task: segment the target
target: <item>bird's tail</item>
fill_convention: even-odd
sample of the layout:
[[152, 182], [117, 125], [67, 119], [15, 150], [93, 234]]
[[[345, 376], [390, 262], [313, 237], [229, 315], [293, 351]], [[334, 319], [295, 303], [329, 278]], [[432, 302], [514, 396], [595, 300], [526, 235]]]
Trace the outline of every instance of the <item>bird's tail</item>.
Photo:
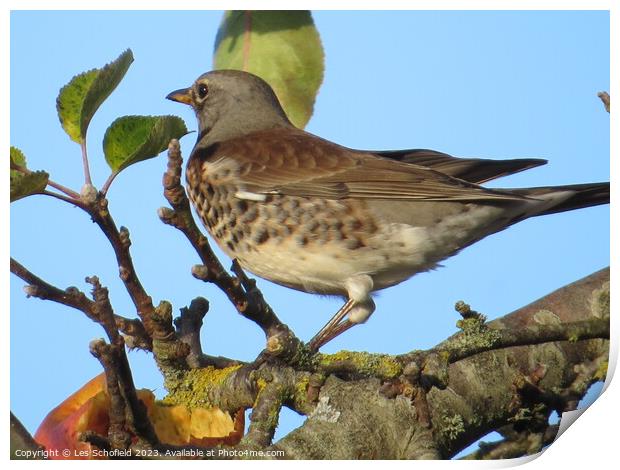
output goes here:
[[592, 183], [558, 186], [515, 189], [509, 191], [527, 197], [535, 198], [546, 199], [552, 204], [546, 205], [544, 210], [530, 215], [534, 216], [552, 214], [572, 210], [610, 203], [610, 182], [602, 182], [600, 183]]

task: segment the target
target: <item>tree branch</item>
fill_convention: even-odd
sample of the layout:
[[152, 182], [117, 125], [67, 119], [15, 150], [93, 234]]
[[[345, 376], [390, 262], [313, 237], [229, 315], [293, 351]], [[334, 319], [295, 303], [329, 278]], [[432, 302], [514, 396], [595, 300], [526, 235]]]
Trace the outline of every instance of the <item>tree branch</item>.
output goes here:
[[487, 460], [510, 459], [533, 454], [540, 452], [544, 447], [553, 443], [558, 432], [559, 425], [550, 425], [541, 433], [520, 433], [497, 442], [488, 443], [484, 442], [479, 442], [479, 449], [462, 458], [462, 460]]
[[443, 354], [449, 364], [459, 361], [483, 352], [518, 346], [535, 345], [558, 341], [574, 341], [601, 338], [609, 338], [609, 320], [595, 318], [587, 320], [556, 324], [530, 325], [521, 329], [498, 329], [499, 325], [493, 324], [487, 329], [490, 333], [488, 343], [477, 342], [479, 338], [471, 342], [471, 337], [466, 333], [458, 333], [431, 350], [419, 352], [413, 352], [398, 356], [397, 359], [405, 363], [412, 361], [418, 361], [422, 356], [426, 356], [431, 353]]
[[141, 320], [148, 335], [152, 338], [153, 332], [152, 316], [155, 310], [151, 298], [146, 292], [139, 279], [132, 260], [129, 250], [131, 243], [128, 229], [124, 227], [118, 229], [108, 210], [108, 201], [99, 194], [98, 194], [94, 202], [88, 206], [89, 212], [93, 220], [97, 224], [108, 239], [113, 249], [119, 268], [119, 275], [125, 286], [136, 308], [137, 313]]
[[180, 316], [174, 319], [174, 324], [177, 330], [178, 339], [189, 346], [189, 353], [186, 359], [187, 365], [191, 368], [200, 368], [209, 366], [213, 366], [217, 368], [224, 368], [242, 364], [243, 362], [219, 356], [211, 356], [203, 354], [200, 337], [200, 330], [202, 326], [204, 317], [208, 311], [209, 307], [209, 303], [204, 297], [198, 297], [191, 302], [189, 307], [180, 308]]
[[[45, 281], [34, 274], [14, 259], [10, 259], [10, 268], [11, 272], [29, 284], [25, 289], [27, 295], [45, 300], [50, 300], [76, 309], [82, 312], [90, 319], [98, 323], [102, 324], [102, 320], [95, 302], [91, 300], [81, 291], [75, 287], [70, 287], [64, 290], [50, 284]], [[115, 325], [122, 333], [131, 337], [134, 347], [139, 347], [150, 350], [152, 346], [151, 339], [146, 333], [142, 324], [139, 320], [126, 318], [119, 315], [113, 314]]]
[[112, 449], [128, 449], [132, 441], [132, 436], [137, 437], [139, 441], [143, 442], [150, 446], [157, 446], [159, 441], [147, 415], [146, 406], [138, 399], [122, 339], [119, 335], [116, 343], [108, 345], [102, 340], [92, 341], [90, 347], [91, 353], [99, 360], [104, 369], [106, 376], [107, 391], [110, 398], [110, 406], [108, 412], [110, 419], [110, 425], [108, 431], [108, 440]]
[[609, 113], [610, 111], [610, 96], [607, 92], [603, 91], [604, 92], [599, 92], [597, 95], [601, 100], [602, 101], [606, 111]]
[[[320, 390], [319, 399], [327, 410], [320, 422], [313, 418], [269, 448], [284, 450], [287, 458], [321, 459], [392, 458], [449, 458], [490, 431], [508, 425], [518, 427], [531, 434], [542, 418], [546, 419], [554, 407], [561, 413], [585, 394], [590, 384], [604, 378], [608, 356], [608, 339], [586, 339], [575, 337], [567, 341], [557, 341], [553, 332], [548, 341], [540, 344], [505, 347], [463, 357], [446, 366], [446, 381], [449, 387], [438, 388], [432, 385], [425, 396], [428, 409], [428, 420], [422, 418], [422, 409], [412, 401], [405, 382], [397, 393], [387, 396], [376, 393], [382, 382], [372, 378], [341, 381], [331, 375]], [[525, 307], [490, 323], [489, 328], [517, 330], [534, 326], [560, 323], [605, 322], [609, 314], [609, 270], [605, 269], [552, 293]], [[607, 330], [600, 330], [601, 338], [608, 338]], [[426, 365], [421, 363], [417, 373], [422, 374]], [[438, 345], [433, 351], [435, 358], [442, 346]], [[508, 453], [507, 443], [499, 452]], [[417, 374], [410, 366], [407, 372]], [[390, 436], [385, 441], [379, 436]], [[539, 443], [548, 441], [546, 436]], [[374, 423], [370, 429], [366, 423]]]
[[[598, 326], [609, 315], [608, 269], [569, 286], [490, 324], [497, 329], [501, 323], [515, 329], [551, 322], [570, 320], [566, 332], [549, 327], [547, 341], [539, 344], [518, 346], [519, 335], [510, 348], [507, 341], [486, 351], [457, 358], [446, 370], [448, 388], [444, 390], [431, 386], [427, 393], [401, 391], [390, 396], [376, 393], [382, 383], [377, 379], [351, 376], [345, 381], [330, 375], [320, 390], [318, 404], [311, 385], [313, 374], [279, 366], [264, 366], [255, 371], [233, 368], [221, 371], [225, 375], [210, 381], [204, 379], [214, 372], [208, 369], [195, 370], [178, 377], [178, 387], [171, 381], [167, 383], [169, 403], [185, 403], [188, 388], [192, 390], [192, 400], [199, 399], [229, 411], [252, 406], [269, 412], [257, 412], [252, 443], [268, 442], [282, 388], [260, 386], [267, 378], [272, 384], [287, 383], [292, 396], [283, 403], [309, 416], [308, 422], [268, 449], [284, 451], [286, 458], [336, 458], [448, 458], [491, 430], [507, 424], [529, 428], [547, 417], [552, 409], [570, 409], [570, 402], [583, 395], [591, 383], [602, 379], [607, 352], [607, 341], [570, 336], [570, 331], [583, 331], [573, 326], [586, 324], [590, 316]], [[366, 373], [383, 371], [383, 376], [389, 376], [390, 362], [372, 361], [372, 354], [356, 357], [356, 353], [323, 355], [321, 362], [332, 358], [332, 363], [350, 362], [357, 373], [361, 370], [358, 364], [367, 363]], [[432, 348], [418, 370], [428, 372], [429, 357], [437, 357], [439, 348]], [[529, 448], [548, 441], [533, 437]], [[400, 369], [403, 374], [416, 374], [409, 365]], [[496, 451], [506, 453], [516, 445], [506, 445]], [[607, 337], [607, 329], [601, 329], [601, 337]], [[558, 343], [556, 338], [569, 339]], [[373, 422], [372, 430], [366, 425]]]

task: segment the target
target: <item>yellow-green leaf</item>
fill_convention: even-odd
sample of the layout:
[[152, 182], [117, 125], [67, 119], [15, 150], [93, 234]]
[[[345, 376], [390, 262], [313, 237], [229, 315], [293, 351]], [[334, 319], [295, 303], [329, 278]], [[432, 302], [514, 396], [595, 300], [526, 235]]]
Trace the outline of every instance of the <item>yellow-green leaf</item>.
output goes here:
[[57, 110], [62, 127], [72, 140], [78, 143], [84, 143], [89, 123], [99, 107], [112, 92], [121, 81], [133, 60], [133, 52], [129, 49], [124, 52], [114, 61], [99, 69], [94, 69], [75, 76], [66, 86], [61, 89], [57, 99]]
[[47, 185], [49, 174], [43, 171], [32, 172], [27, 169], [25, 156], [18, 148], [10, 146], [10, 201], [12, 202], [30, 195], [40, 193], [44, 190]]
[[[22, 151], [15, 147], [11, 146], [10, 149], [10, 157], [11, 167], [18, 166], [26, 168], [27, 166], [25, 157]], [[14, 172], [11, 170], [11, 174]]]
[[324, 62], [324, 55], [319, 35], [309, 11], [227, 11], [224, 16], [215, 41], [214, 62], [214, 69], [234, 69], [246, 71], [259, 76], [265, 80], [272, 86], [290, 120], [298, 127], [303, 128], [311, 117], [316, 96], [323, 78]]
[[113, 172], [117, 173], [131, 164], [154, 157], [167, 148], [170, 140], [174, 138], [178, 139], [188, 133], [185, 123], [181, 118], [174, 116], [125, 116], [115, 120], [106, 131], [103, 142], [103, 149], [106, 160]]

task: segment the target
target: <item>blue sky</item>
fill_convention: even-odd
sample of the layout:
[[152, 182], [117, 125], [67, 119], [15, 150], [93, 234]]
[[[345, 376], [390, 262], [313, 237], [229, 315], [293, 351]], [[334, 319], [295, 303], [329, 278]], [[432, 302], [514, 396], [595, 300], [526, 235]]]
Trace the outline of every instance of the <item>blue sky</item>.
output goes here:
[[[494, 158], [538, 157], [549, 159], [549, 165], [492, 183], [499, 187], [538, 186], [609, 180], [609, 117], [595, 93], [609, 89], [609, 16], [607, 12], [423, 12], [315, 12], [314, 17], [326, 51], [325, 76], [308, 131], [350, 147], [373, 149], [431, 148], [459, 156]], [[88, 142], [94, 183], [100, 186], [109, 174], [100, 149], [104, 130], [117, 116], [129, 114], [174, 114], [183, 117], [191, 130], [197, 127], [190, 109], [163, 99], [169, 91], [188, 85], [211, 66], [213, 43], [222, 12], [90, 12], [13, 12], [11, 16], [11, 144], [23, 150], [32, 169], [47, 169], [54, 180], [78, 190], [83, 182], [79, 148], [61, 131], [54, 104], [59, 89], [78, 73], [105, 64], [131, 46], [136, 60], [119, 87], [97, 112], [89, 129]], [[609, 207], [605, 206], [529, 220], [471, 246], [433, 272], [423, 274], [377, 295], [377, 310], [367, 324], [354, 328], [323, 349], [327, 352], [345, 349], [392, 353], [430, 347], [456, 331], [453, 304], [460, 298], [491, 318], [498, 317], [609, 264]], [[166, 204], [160, 187], [166, 159], [162, 156], [129, 168], [118, 177], [109, 193], [111, 211], [118, 225], [128, 226], [132, 239], [132, 254], [141, 280], [155, 302], [169, 299], [177, 310], [201, 294], [212, 302], [202, 332], [205, 353], [252, 360], [265, 344], [260, 330], [235, 312], [216, 288], [193, 279], [189, 268], [199, 260], [179, 233], [159, 221], [155, 211]], [[88, 342], [104, 333], [78, 311], [23, 296], [23, 281], [11, 278], [11, 409], [33, 431], [48, 411], [102, 369], [88, 353]], [[133, 307], [119, 279], [112, 252], [103, 236], [80, 210], [47, 197], [32, 197], [11, 205], [11, 255], [38, 275], [60, 287], [75, 285], [86, 291], [85, 276], [96, 274], [109, 289], [116, 312], [132, 317]], [[259, 280], [259, 286], [277, 313], [302, 339], [310, 339], [340, 305], [340, 300], [303, 294]], [[137, 385], [164, 395], [161, 379], [148, 354], [133, 351], [130, 356]], [[195, 138], [190, 135], [181, 141], [187, 159]], [[287, 414], [282, 430], [296, 422]]]

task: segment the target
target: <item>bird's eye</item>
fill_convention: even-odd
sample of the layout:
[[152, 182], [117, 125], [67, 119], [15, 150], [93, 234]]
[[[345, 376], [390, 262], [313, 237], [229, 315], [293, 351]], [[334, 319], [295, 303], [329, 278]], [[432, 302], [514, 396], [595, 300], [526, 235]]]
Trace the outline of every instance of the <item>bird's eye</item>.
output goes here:
[[203, 99], [207, 96], [208, 92], [208, 88], [207, 85], [203, 84], [200, 84], [198, 87], [198, 94], [201, 99]]

